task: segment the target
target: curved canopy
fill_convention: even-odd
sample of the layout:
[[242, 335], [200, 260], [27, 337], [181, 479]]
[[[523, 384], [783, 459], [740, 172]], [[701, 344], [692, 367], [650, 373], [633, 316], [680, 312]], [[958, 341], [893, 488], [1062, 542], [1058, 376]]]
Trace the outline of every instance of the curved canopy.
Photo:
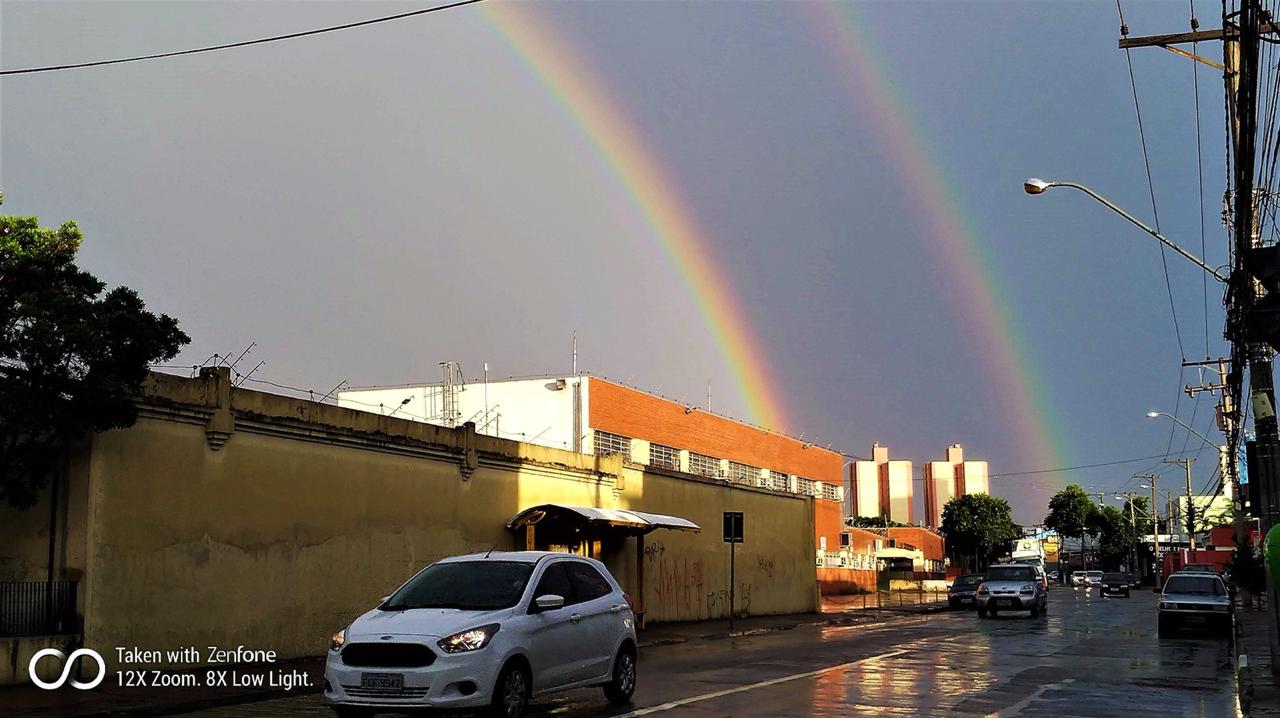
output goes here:
[[698, 532], [701, 527], [684, 518], [629, 510], [600, 508], [550, 503], [527, 508], [521, 511], [508, 522], [507, 527], [511, 529], [517, 529], [528, 524], [536, 524], [548, 516], [562, 517], [580, 521], [593, 525], [621, 529], [629, 533], [646, 534], [657, 529], [671, 529]]

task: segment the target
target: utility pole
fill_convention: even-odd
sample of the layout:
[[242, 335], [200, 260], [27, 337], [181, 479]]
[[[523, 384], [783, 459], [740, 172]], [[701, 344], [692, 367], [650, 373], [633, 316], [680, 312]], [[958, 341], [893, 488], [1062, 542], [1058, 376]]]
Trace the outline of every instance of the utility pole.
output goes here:
[[[1266, 329], [1267, 316], [1252, 313], [1256, 303], [1277, 299], [1275, 282], [1270, 283], [1271, 292], [1263, 300], [1258, 279], [1265, 275], [1275, 278], [1275, 248], [1264, 248], [1257, 229], [1258, 195], [1254, 187], [1258, 128], [1257, 103], [1259, 48], [1262, 35], [1275, 36], [1280, 29], [1272, 22], [1262, 23], [1264, 13], [1259, 0], [1242, 0], [1238, 10], [1229, 14], [1224, 3], [1222, 29], [1199, 31], [1197, 19], [1191, 18], [1192, 32], [1173, 35], [1128, 38], [1128, 27], [1122, 27], [1119, 48], [1160, 47], [1223, 71], [1232, 153], [1231, 201], [1232, 268], [1225, 301], [1227, 317], [1225, 335], [1232, 344], [1232, 368], [1227, 377], [1228, 392], [1238, 408], [1243, 392], [1241, 369], [1247, 364], [1250, 379], [1249, 398], [1254, 417], [1256, 466], [1251, 467], [1250, 482], [1258, 482], [1260, 506], [1254, 508], [1264, 537], [1277, 520], [1277, 492], [1280, 488], [1280, 435], [1277, 424], [1271, 347], [1277, 344], [1274, 326]], [[1277, 594], [1274, 587], [1267, 587], [1272, 656], [1276, 667], [1280, 664], [1280, 637]], [[1212, 40], [1223, 40], [1223, 62], [1221, 66], [1175, 45]], [[1228, 441], [1229, 456], [1234, 462], [1244, 427], [1237, 422]]]
[[1164, 460], [1163, 463], [1179, 465], [1185, 468], [1187, 505], [1185, 519], [1188, 532], [1190, 550], [1193, 554], [1196, 550], [1195, 529], [1195, 509], [1193, 501], [1191, 465], [1196, 459], [1188, 457], [1174, 460]]

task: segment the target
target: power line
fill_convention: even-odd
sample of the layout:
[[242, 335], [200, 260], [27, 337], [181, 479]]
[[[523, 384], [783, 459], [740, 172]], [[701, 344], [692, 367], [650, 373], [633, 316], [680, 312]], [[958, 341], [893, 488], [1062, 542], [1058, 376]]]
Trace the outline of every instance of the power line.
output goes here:
[[1121, 460], [1074, 466], [994, 474], [989, 474], [987, 478], [1000, 478], [1043, 474], [1112, 466], [1166, 458], [1170, 456], [1181, 456], [1190, 452], [1179, 452], [1175, 454], [1167, 453]]
[[483, 0], [460, 0], [449, 4], [339, 25], [269, 37], [192, 49], [98, 61], [26, 68], [11, 70], [0, 70], [0, 76], [26, 74], [93, 67], [197, 54], [311, 36], [375, 24], [388, 22], [478, 3]]
[[[1202, 148], [1200, 99], [1198, 85], [1198, 71], [1199, 63], [1192, 61], [1191, 65], [1193, 81], [1197, 162], [1199, 183], [1199, 197], [1201, 248], [1201, 259], [1207, 259], [1206, 240], [1206, 227], [1204, 203], [1204, 168]], [[1205, 343], [1205, 358], [1210, 356], [1209, 305], [1207, 286], [1207, 274], [1202, 273], [1203, 307]], [[1190, 23], [1193, 33], [1200, 27], [1195, 11], [1194, 0], [1190, 0]], [[1193, 54], [1198, 56], [1198, 43], [1193, 41]]]
[[[1145, 169], [1147, 178], [1155, 228], [1157, 233], [1160, 233], [1160, 224], [1148, 151], [1133, 67], [1130, 49], [1126, 48], [1125, 53], [1131, 85]], [[1162, 265], [1175, 333], [1181, 359], [1186, 361], [1186, 354], [1183, 344], [1172, 291], [1165, 248], [1162, 242], [1159, 247]], [[1121, 35], [1128, 36], [1128, 28], [1125, 22], [1120, 0], [1116, 0], [1121, 26]]]

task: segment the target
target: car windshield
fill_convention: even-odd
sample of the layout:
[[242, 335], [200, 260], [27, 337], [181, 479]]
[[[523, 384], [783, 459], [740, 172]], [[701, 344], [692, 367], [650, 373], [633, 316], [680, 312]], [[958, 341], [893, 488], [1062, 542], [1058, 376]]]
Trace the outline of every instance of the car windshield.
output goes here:
[[981, 575], [968, 575], [959, 577], [954, 581], [953, 585], [957, 587], [972, 586], [976, 585], [982, 582], [983, 578]]
[[1125, 582], [1129, 579], [1125, 574], [1119, 573], [1106, 573], [1103, 577], [1103, 581], [1110, 583], [1121, 583]]
[[1167, 580], [1164, 590], [1165, 594], [1186, 594], [1216, 596], [1224, 596], [1226, 593], [1220, 580], [1212, 576], [1174, 576]]
[[988, 569], [985, 580], [994, 582], [997, 581], [1019, 581], [1032, 580], [1035, 578], [1033, 570], [1029, 567], [1011, 566], [993, 566]]
[[511, 607], [517, 603], [522, 595], [533, 568], [533, 564], [523, 562], [479, 560], [471, 561], [436, 563], [423, 570], [392, 595], [380, 608], [391, 611], [427, 608], [450, 608], [468, 610], [492, 610]]
[[1085, 574], [1090, 577], [1099, 578], [1103, 576], [1103, 572], [1099, 571], [1089, 571]]

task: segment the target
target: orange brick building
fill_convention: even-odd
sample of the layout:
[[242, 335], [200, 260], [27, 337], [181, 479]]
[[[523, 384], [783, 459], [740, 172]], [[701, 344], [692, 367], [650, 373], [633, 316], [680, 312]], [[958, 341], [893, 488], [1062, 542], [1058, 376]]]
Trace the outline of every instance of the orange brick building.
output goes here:
[[[463, 385], [451, 383], [355, 388], [339, 392], [339, 405], [453, 426], [471, 420], [479, 433], [598, 455], [621, 454], [634, 463], [705, 476], [765, 489], [814, 496], [815, 546], [818, 565], [839, 565], [850, 552], [841, 550], [843, 505], [842, 455], [797, 439], [591, 375], [521, 377]], [[751, 517], [747, 517], [746, 531], [752, 531]]]

